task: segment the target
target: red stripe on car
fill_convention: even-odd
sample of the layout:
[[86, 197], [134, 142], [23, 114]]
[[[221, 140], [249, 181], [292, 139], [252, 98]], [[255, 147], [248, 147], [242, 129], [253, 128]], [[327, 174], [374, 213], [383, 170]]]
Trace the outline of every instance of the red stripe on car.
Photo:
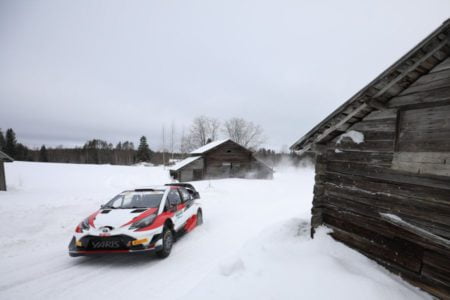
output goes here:
[[89, 225], [94, 228], [95, 228], [94, 222], [97, 215], [99, 214], [100, 210], [97, 211], [89, 216], [88, 221]]
[[197, 215], [193, 215], [192, 217], [188, 219], [184, 227], [184, 229], [188, 232], [192, 231], [196, 226], [197, 222]]

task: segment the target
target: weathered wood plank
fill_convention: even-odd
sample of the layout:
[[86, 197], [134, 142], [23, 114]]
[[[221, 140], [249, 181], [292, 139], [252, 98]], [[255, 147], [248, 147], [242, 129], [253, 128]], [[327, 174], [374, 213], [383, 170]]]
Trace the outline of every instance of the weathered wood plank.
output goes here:
[[450, 176], [450, 152], [399, 152], [394, 154], [392, 165], [392, 169], [406, 171], [418, 174], [430, 174], [446, 176]]
[[429, 187], [450, 190], [450, 186], [448, 178], [437, 176], [420, 176], [406, 172], [370, 165], [356, 163], [330, 162], [327, 165], [327, 171], [337, 173], [356, 175], [371, 179], [377, 179], [385, 182], [402, 183], [420, 186], [427, 186]]
[[380, 213], [382, 219], [394, 225], [407, 231], [422, 237], [424, 239], [428, 240], [429, 242], [443, 247], [450, 251], [450, 239], [444, 238], [416, 225], [409, 223], [395, 215], [390, 214]]
[[450, 153], [444, 152], [398, 152], [394, 154], [395, 161], [396, 160], [402, 162], [408, 162], [427, 163], [440, 164], [444, 164], [449, 161], [450, 163]]
[[[325, 215], [331, 216], [338, 219], [351, 224], [354, 226], [360, 227], [383, 236], [390, 239], [401, 239], [412, 243], [423, 249], [431, 250], [446, 256], [450, 254], [448, 247], [444, 247], [440, 244], [436, 244], [421, 236], [389, 223], [379, 218], [377, 219], [370, 216], [362, 215], [358, 212], [347, 210], [329, 203], [327, 203], [322, 208], [322, 212], [323, 222], [329, 226], [329, 220], [326, 219]], [[367, 234], [367, 238], [371, 238], [371, 234]], [[365, 236], [361, 231], [361, 235]]]
[[397, 161], [393, 163], [393, 169], [398, 170], [410, 172], [416, 174], [427, 174], [443, 176], [450, 176], [450, 165], [448, 164], [443, 165], [437, 164], [424, 163], [406, 162], [399, 162]]
[[398, 151], [405, 152], [446, 152], [450, 153], [450, 104], [445, 105], [440, 105], [429, 107], [405, 109], [400, 112], [398, 124], [398, 139], [396, 147]]
[[358, 131], [361, 132], [364, 136], [364, 141], [394, 141], [395, 139], [395, 132], [391, 131]]
[[366, 120], [359, 122], [355, 124], [350, 127], [350, 130], [363, 131], [377, 131], [382, 132], [380, 131], [394, 132], [396, 128], [396, 120], [397, 119], [393, 118], [392, 119]]
[[[445, 205], [441, 204], [428, 205], [423, 201], [412, 199], [407, 199], [388, 195], [388, 192], [382, 192], [370, 194], [362, 190], [356, 190], [350, 187], [339, 187], [326, 184], [324, 192], [326, 199], [332, 202], [337, 201], [344, 201], [341, 203], [351, 204], [357, 206], [372, 216], [378, 218], [378, 213], [383, 212], [397, 214], [419, 220], [426, 221], [432, 228], [434, 224], [442, 230], [450, 234], [450, 206], [445, 207]], [[441, 211], [436, 208], [443, 208]]]
[[422, 274], [439, 282], [450, 287], [450, 258], [430, 251], [424, 252]]
[[[336, 207], [345, 207], [345, 210], [365, 217], [369, 217], [375, 219], [379, 219], [379, 213], [394, 213], [400, 217], [408, 221], [413, 225], [425, 231], [445, 239], [450, 239], [450, 226], [448, 225], [448, 214], [445, 216], [441, 214], [436, 216], [430, 212], [421, 214], [416, 208], [406, 208], [399, 205], [393, 205], [389, 207], [386, 202], [376, 201], [376, 203], [368, 203], [370, 199], [365, 197], [360, 198], [347, 196], [338, 193], [327, 192], [323, 199], [318, 202], [323, 201], [322, 206], [327, 207], [333, 205]], [[435, 218], [435, 222], [431, 222], [429, 218]], [[447, 224], [441, 224], [446, 222]]]
[[406, 89], [399, 94], [402, 95], [414, 94], [413, 93], [426, 91], [433, 90], [440, 88], [449, 87], [450, 85], [450, 78], [445, 78], [437, 80], [436, 80], [425, 83], [423, 83], [419, 85], [411, 86]]
[[389, 108], [395, 108], [407, 105], [422, 103], [430, 103], [448, 100], [450, 100], [450, 87], [441, 88], [427, 91], [418, 92], [402, 96], [397, 96], [392, 98], [387, 104]]
[[397, 84], [403, 79], [404, 79], [407, 74], [416, 69], [420, 67], [425, 68], [428, 70], [432, 68], [435, 65], [430, 64], [429, 67], [426, 63], [427, 60], [432, 59], [433, 54], [439, 51], [447, 45], [447, 41], [445, 40], [439, 42], [437, 46], [434, 46], [433, 50], [430, 51], [415, 60], [415, 61], [412, 65], [408, 65], [408, 68], [397, 76], [397, 77], [389, 81], [389, 83], [387, 84], [372, 97], [376, 98], [382, 95], [387, 91]]
[[0, 191], [6, 191], [6, 181], [4, 167], [4, 162], [2, 161], [0, 161]]
[[436, 211], [450, 212], [450, 190], [446, 189], [432, 188], [420, 185], [408, 184], [395, 182], [391, 182], [384, 180], [370, 179], [350, 174], [344, 174], [327, 172], [318, 179], [323, 184], [330, 183], [343, 188], [349, 187], [350, 190], [359, 191], [369, 194], [380, 197], [384, 195], [406, 205], [416, 206], [421, 209], [428, 209]]
[[335, 144], [335, 148], [337, 152], [342, 151], [358, 151], [371, 153], [372, 152], [381, 152], [392, 153], [394, 149], [394, 141], [367, 141], [358, 144], [351, 141], [344, 140], [338, 144]]
[[437, 72], [445, 70], [450, 69], [450, 57], [449, 57], [446, 59], [438, 65], [431, 70], [430, 73]]
[[325, 222], [333, 228], [332, 236], [337, 239], [353, 247], [399, 265], [415, 272], [420, 272], [421, 262], [423, 254], [423, 250], [419, 247], [408, 241], [397, 238], [389, 238], [382, 235], [375, 231], [371, 231], [356, 224], [327, 213], [324, 213], [323, 218]]
[[437, 80], [448, 79], [450, 78], [450, 68], [448, 69], [435, 72], [431, 72], [427, 74], [422, 76], [412, 84], [411, 85], [410, 87], [415, 87], [419, 86], [433, 82]]
[[377, 110], [370, 113], [362, 120], [366, 121], [380, 120], [391, 119], [396, 119], [398, 110], [394, 108], [390, 108], [392, 109]]
[[371, 152], [351, 151], [341, 151], [335, 152], [335, 150], [327, 152], [327, 156], [330, 161], [355, 162], [370, 164], [378, 165], [378, 166], [382, 165], [387, 167], [391, 166], [393, 155], [393, 153], [388, 151], [386, 152], [375, 152], [369, 151]]

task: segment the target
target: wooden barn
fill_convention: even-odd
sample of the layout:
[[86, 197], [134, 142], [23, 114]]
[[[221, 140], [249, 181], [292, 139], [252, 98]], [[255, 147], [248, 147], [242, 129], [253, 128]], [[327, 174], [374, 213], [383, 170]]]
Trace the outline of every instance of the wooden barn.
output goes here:
[[4, 162], [11, 162], [14, 160], [6, 154], [4, 152], [0, 151], [0, 191], [6, 191], [7, 187], [6, 186], [6, 178], [4, 166]]
[[273, 170], [261, 161], [255, 158], [252, 152], [239, 144], [229, 139], [212, 142], [191, 152], [189, 157], [173, 166], [170, 170], [170, 175], [181, 182], [206, 179], [229, 178], [245, 178], [272, 179], [273, 175]]
[[404, 279], [438, 297], [450, 299], [450, 19], [434, 32], [295, 143], [290, 149], [299, 153], [311, 151], [316, 153], [316, 172], [312, 213], [312, 236], [315, 228], [323, 224], [333, 229], [332, 236], [376, 261]]

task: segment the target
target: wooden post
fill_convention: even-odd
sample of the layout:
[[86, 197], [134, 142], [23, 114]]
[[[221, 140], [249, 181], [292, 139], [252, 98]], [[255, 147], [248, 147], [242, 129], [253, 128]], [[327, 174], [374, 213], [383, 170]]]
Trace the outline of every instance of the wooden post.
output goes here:
[[4, 167], [4, 162], [2, 161], [0, 161], [0, 191], [6, 191], [6, 183]]

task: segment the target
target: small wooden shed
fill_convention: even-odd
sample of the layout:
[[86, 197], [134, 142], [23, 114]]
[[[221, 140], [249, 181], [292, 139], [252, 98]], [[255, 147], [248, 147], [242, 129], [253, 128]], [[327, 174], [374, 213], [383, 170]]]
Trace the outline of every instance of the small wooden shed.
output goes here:
[[273, 179], [273, 170], [268, 166], [254, 157], [252, 151], [229, 139], [212, 142], [191, 152], [189, 157], [173, 166], [170, 170], [170, 175], [181, 182], [207, 179], [212, 178], [246, 178], [269, 179]]
[[450, 19], [434, 32], [295, 143], [290, 149], [297, 152], [313, 151], [316, 155], [316, 172], [312, 213], [312, 235], [315, 228], [323, 224], [333, 229], [332, 237], [356, 249], [405, 279], [434, 295], [446, 299], [450, 299]]
[[13, 160], [11, 157], [4, 153], [5, 152], [0, 151], [0, 191], [5, 191], [7, 190], [6, 183], [6, 178], [4, 166], [4, 162], [12, 162]]

